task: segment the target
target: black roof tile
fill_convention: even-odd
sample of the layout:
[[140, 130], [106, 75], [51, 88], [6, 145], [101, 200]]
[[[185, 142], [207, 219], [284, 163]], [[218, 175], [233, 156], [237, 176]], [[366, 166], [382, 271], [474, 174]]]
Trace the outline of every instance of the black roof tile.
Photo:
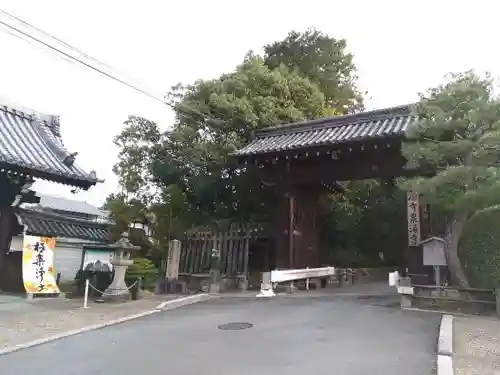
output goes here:
[[262, 130], [256, 133], [256, 139], [241, 149], [235, 152], [235, 156], [247, 156], [323, 146], [347, 143], [357, 141], [395, 136], [403, 137], [408, 127], [416, 121], [416, 116], [412, 110], [412, 105], [405, 105], [396, 107], [347, 115], [276, 126]]
[[111, 239], [109, 232], [109, 224], [65, 217], [61, 215], [26, 209], [19, 209], [19, 215], [21, 220], [25, 227], [27, 234], [54, 237], [63, 237], [94, 241], [98, 242], [109, 243]]
[[64, 146], [60, 136], [58, 117], [41, 115], [32, 111], [15, 109], [0, 104], [0, 169], [19, 169], [35, 177], [46, 179], [52, 181], [84, 188], [88, 188], [98, 182], [95, 172], [87, 173], [70, 160], [75, 157]]

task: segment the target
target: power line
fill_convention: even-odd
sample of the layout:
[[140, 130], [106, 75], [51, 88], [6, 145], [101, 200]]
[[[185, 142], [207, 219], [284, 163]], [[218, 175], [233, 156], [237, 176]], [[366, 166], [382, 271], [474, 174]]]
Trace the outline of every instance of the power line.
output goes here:
[[116, 70], [111, 67], [103, 62], [96, 59], [75, 47], [66, 42], [43, 30], [33, 25], [28, 22], [21, 19], [1, 9], [0, 8], [0, 12], [17, 21], [25, 25], [54, 40], [60, 44], [66, 47], [75, 51], [86, 58], [94, 61], [106, 67], [111, 70]]
[[[61, 45], [74, 51], [88, 60], [91, 60], [108, 69], [111, 71], [116, 71], [122, 75], [125, 75], [116, 69], [105, 63], [87, 54], [83, 51], [77, 48], [65, 41], [60, 39], [53, 35], [16, 16], [11, 14], [4, 10], [0, 9], [0, 12], [30, 28], [35, 30], [44, 35], [54, 40]], [[170, 104], [163, 101], [165, 104], [169, 105]]]
[[[167, 102], [163, 99], [156, 96], [111, 74], [106, 72], [59, 49], [39, 39], [34, 36], [15, 27], [5, 22], [0, 20], [0, 24], [5, 26], [13, 30], [19, 34], [45, 46], [51, 50], [64, 56], [72, 62], [76, 62], [101, 74], [153, 99], [162, 103], [170, 107], [179, 114], [193, 121], [193, 113], [202, 116], [205, 121], [215, 121], [223, 124], [226, 121], [212, 119], [205, 114], [197, 110], [184, 105], [183, 106], [192, 113], [187, 113], [177, 105]], [[0, 12], [17, 21], [47, 36], [62, 45], [74, 51], [88, 59], [96, 62], [101, 65], [106, 67], [111, 70], [117, 70], [113, 68], [97, 59], [90, 56], [66, 42], [42, 30], [19, 18], [1, 9]]]
[[170, 104], [159, 98], [118, 78], [99, 69], [85, 62], [80, 60], [61, 50], [21, 30], [0, 20], [0, 24], [8, 27], [28, 38], [32, 39], [50, 49], [65, 56], [70, 59], [75, 61], [95, 71], [129, 87], [153, 99], [161, 102], [165, 104], [170, 105]]

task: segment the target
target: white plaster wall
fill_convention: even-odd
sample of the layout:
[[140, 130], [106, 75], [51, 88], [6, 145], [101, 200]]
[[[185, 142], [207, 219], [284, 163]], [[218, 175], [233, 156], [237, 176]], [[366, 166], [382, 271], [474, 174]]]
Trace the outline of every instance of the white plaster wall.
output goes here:
[[61, 273], [60, 281], [63, 282], [73, 281], [75, 277], [78, 270], [80, 269], [82, 253], [82, 248], [73, 247], [65, 246], [56, 246], [55, 257], [54, 265], [56, 273]]
[[12, 238], [11, 246], [10, 247], [10, 251], [22, 251], [23, 245], [23, 237], [21, 236], [16, 236]]

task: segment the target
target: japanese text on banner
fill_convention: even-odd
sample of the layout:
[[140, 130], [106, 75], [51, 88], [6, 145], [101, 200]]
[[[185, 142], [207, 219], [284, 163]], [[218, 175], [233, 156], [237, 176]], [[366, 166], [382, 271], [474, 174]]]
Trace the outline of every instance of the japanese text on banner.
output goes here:
[[23, 242], [23, 250], [22, 273], [24, 286], [27, 293], [38, 294], [58, 294], [59, 290], [56, 284], [56, 276], [54, 266], [55, 238], [24, 235]]
[[421, 233], [420, 228], [419, 198], [418, 193], [412, 192], [407, 192], [407, 209], [408, 231], [408, 236], [409, 246], [417, 246], [421, 239], [420, 234]]

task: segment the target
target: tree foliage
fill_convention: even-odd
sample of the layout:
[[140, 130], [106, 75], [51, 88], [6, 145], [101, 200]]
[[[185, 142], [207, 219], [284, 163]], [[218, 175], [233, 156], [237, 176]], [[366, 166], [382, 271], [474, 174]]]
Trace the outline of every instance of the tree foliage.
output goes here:
[[[377, 265], [397, 265], [401, 263], [401, 250], [407, 244], [407, 230], [404, 192], [390, 183], [373, 180], [353, 181], [347, 183], [345, 193], [336, 195], [331, 199], [331, 206], [320, 221], [323, 250], [328, 252], [332, 262], [341, 267], [373, 267]], [[380, 258], [379, 252], [383, 252], [383, 259]], [[373, 245], [383, 243], [383, 247]]]
[[215, 80], [197, 82], [193, 85], [177, 88], [175, 94], [180, 95], [180, 99], [175, 105], [192, 109], [194, 114], [205, 113], [211, 120], [206, 120], [202, 117], [191, 119], [179, 115], [175, 128], [166, 135], [167, 140], [164, 144], [163, 157], [156, 160], [154, 172], [158, 182], [163, 185], [174, 175], [182, 180], [192, 206], [193, 211], [201, 221], [213, 219], [227, 220], [231, 219], [246, 220], [262, 213], [263, 188], [252, 171], [243, 171], [229, 155], [251, 140], [254, 131], [273, 125], [324, 116], [324, 94], [306, 78], [302, 77], [283, 66], [273, 70], [267, 67], [261, 58], [250, 54], [234, 73], [226, 74]]
[[162, 134], [155, 123], [139, 117], [130, 117], [124, 129], [114, 140], [120, 151], [120, 160], [114, 168], [120, 179], [120, 185], [136, 199], [146, 204], [165, 201], [161, 193], [171, 185], [175, 185], [183, 194], [188, 205], [189, 221], [199, 223], [217, 220], [248, 220], [263, 213], [267, 194], [269, 198], [273, 193], [267, 190], [258, 182], [254, 171], [241, 169], [229, 155], [251, 140], [255, 131], [272, 125], [322, 117], [328, 113], [325, 96], [318, 86], [308, 78], [282, 64], [272, 68], [267, 65], [265, 59], [250, 53], [234, 72], [222, 75], [219, 79], [197, 81], [191, 85], [178, 85], [167, 95], [170, 103], [180, 109], [174, 127]]
[[315, 29], [310, 29], [302, 33], [292, 30], [284, 40], [265, 45], [265, 64], [272, 69], [283, 65], [305, 77], [318, 86], [324, 95], [330, 115], [340, 115], [354, 112], [363, 108], [363, 97], [357, 86], [357, 76], [352, 54], [346, 51], [347, 43], [345, 39], [335, 39]]
[[[256, 130], [275, 125], [354, 111], [362, 106], [362, 99], [356, 87], [356, 76], [351, 54], [345, 52], [346, 44], [345, 40], [337, 40], [317, 31], [310, 30], [303, 33], [292, 32], [285, 40], [266, 46], [263, 58], [250, 52], [235, 70], [212, 80], [201, 80], [188, 85], [179, 84], [167, 94], [166, 100], [177, 109], [175, 124], [163, 133], [153, 121], [130, 115], [121, 133], [116, 136], [115, 143], [119, 150], [119, 160], [114, 168], [123, 191], [123, 195], [112, 197], [116, 220], [122, 224], [134, 216], [154, 217], [157, 242], [177, 236], [193, 225], [208, 225], [218, 227], [229, 222], [267, 221], [272, 214], [276, 193], [272, 187], [262, 185], [255, 168], [238, 166], [231, 154], [251, 140]], [[137, 204], [146, 209], [140, 212], [134, 208]], [[310, 58], [303, 57], [306, 51]]]
[[154, 286], [158, 276], [158, 269], [154, 265], [152, 261], [146, 258], [139, 257], [134, 259], [134, 263], [130, 266], [127, 269], [125, 277], [127, 281], [127, 283], [131, 285], [139, 279], [141, 279], [141, 284], [144, 289], [149, 289]]
[[466, 221], [477, 211], [496, 204], [500, 202], [499, 164], [500, 158], [500, 101], [495, 92], [494, 82], [489, 75], [482, 77], [471, 71], [451, 75], [448, 82], [430, 90], [422, 96], [417, 109], [419, 120], [416, 126], [408, 130], [408, 142], [405, 142], [403, 150], [411, 168], [430, 168], [436, 172], [434, 176], [417, 178], [408, 181], [404, 184], [405, 188], [421, 193], [427, 202], [448, 212], [448, 223], [445, 235], [447, 243], [446, 250], [447, 258], [454, 281], [466, 286], [468, 282], [458, 257], [458, 243]]
[[114, 143], [118, 150], [118, 161], [113, 168], [113, 172], [118, 176], [121, 189], [129, 195], [133, 195], [134, 199], [145, 203], [150, 203], [156, 193], [148, 166], [154, 161], [162, 140], [162, 134], [157, 124], [144, 118], [136, 116], [131, 116], [124, 122], [124, 128], [120, 134], [114, 138]]
[[459, 245], [460, 253], [463, 256], [464, 268], [472, 287], [481, 288], [497, 288], [500, 277], [500, 207], [494, 206], [480, 212], [468, 221]]

